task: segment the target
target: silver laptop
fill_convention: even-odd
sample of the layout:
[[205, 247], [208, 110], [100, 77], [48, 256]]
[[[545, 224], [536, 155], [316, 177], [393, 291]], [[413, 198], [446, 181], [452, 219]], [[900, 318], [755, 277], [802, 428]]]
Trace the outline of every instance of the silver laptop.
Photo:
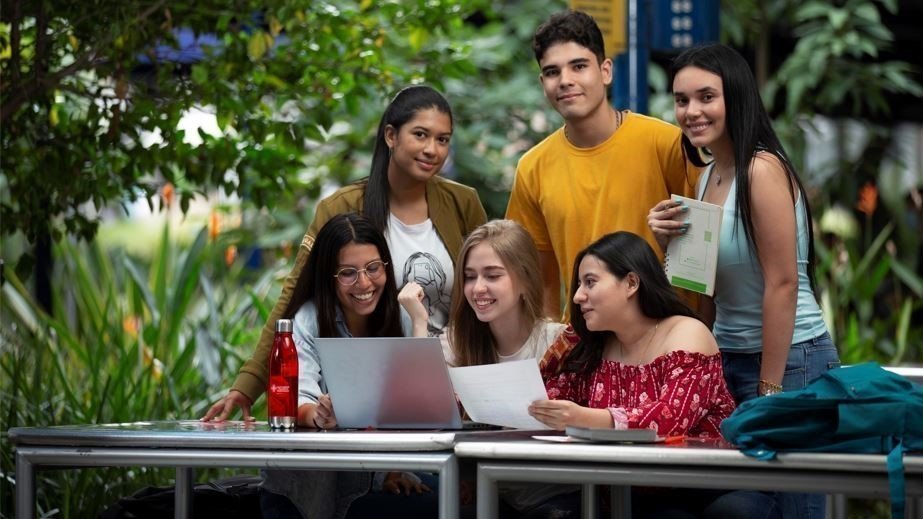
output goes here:
[[316, 338], [315, 342], [320, 358], [321, 374], [331, 398], [339, 428], [348, 429], [461, 429], [463, 424], [438, 338]]

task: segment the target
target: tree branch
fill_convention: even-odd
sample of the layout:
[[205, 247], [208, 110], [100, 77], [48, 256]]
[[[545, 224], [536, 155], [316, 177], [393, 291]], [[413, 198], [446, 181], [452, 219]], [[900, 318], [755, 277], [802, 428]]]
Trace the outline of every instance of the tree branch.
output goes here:
[[[47, 26], [47, 19], [44, 23], [38, 18], [45, 18], [41, 12], [36, 15], [37, 32], [36, 51], [36, 69], [32, 79], [18, 84], [14, 79], [9, 85], [9, 91], [0, 106], [0, 127], [8, 122], [9, 116], [16, 112], [21, 106], [44, 94], [47, 90], [56, 88], [63, 79], [89, 67], [94, 66], [101, 61], [97, 58], [98, 50], [108, 47], [118, 35], [111, 34], [79, 57], [67, 67], [50, 74], [40, 69], [44, 52], [43, 35], [42, 23]], [[147, 18], [160, 9], [166, 4], [166, 0], [159, 0], [124, 26], [130, 27]], [[14, 52], [11, 56], [11, 66], [14, 59], [18, 61], [19, 57], [18, 52]], [[13, 23], [12, 32], [18, 32], [20, 23]], [[18, 8], [20, 2], [13, 2]]]
[[14, 2], [11, 22], [10, 47], [11, 54], [10, 58], [11, 84], [15, 84], [21, 79], [20, 60], [21, 28], [21, 23], [22, 15], [20, 2]]
[[[33, 76], [36, 80], [45, 76], [48, 70], [48, 50], [50, 46], [48, 31], [48, 19], [46, 15], [44, 2], [38, 2], [35, 17], [36, 27], [35, 50], [34, 59]], [[37, 96], [42, 94], [42, 92], [36, 92]]]

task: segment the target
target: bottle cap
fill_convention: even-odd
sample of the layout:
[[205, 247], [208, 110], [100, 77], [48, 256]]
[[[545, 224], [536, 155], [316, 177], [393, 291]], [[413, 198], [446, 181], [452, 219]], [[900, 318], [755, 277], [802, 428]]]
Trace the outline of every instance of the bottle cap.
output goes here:
[[293, 332], [293, 325], [291, 319], [280, 319], [276, 321], [275, 332]]

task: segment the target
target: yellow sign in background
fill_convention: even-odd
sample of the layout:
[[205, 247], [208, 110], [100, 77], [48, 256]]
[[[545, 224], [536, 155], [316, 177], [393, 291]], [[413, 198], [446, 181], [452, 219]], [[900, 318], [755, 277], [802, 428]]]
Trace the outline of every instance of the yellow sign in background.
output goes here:
[[570, 7], [574, 10], [585, 12], [593, 17], [599, 26], [604, 37], [606, 54], [610, 58], [624, 51], [627, 47], [626, 28], [626, 9], [625, 0], [569, 0]]

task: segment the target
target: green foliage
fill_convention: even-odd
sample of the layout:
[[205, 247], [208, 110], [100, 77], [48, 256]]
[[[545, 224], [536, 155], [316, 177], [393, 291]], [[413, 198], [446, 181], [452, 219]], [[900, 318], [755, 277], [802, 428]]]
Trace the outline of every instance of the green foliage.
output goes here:
[[[57, 238], [65, 232], [88, 238], [96, 232], [100, 211], [110, 202], [153, 198], [165, 179], [177, 186], [178, 204], [185, 211], [192, 196], [213, 189], [241, 195], [261, 208], [279, 203], [278, 193], [295, 190], [289, 177], [307, 166], [303, 153], [326, 143], [335, 119], [361, 114], [363, 99], [384, 99], [391, 91], [412, 81], [429, 80], [439, 86], [442, 78], [459, 77], [472, 72], [464, 39], [446, 38], [462, 27], [462, 19], [481, 2], [454, 0], [411, 2], [256, 0], [182, 2], [107, 0], [88, 3], [39, 1], [13, 3], [4, 13], [0, 45], [0, 88], [4, 93], [0, 114], [2, 153], [0, 160], [0, 217], [5, 235], [22, 230], [30, 240], [50, 232]], [[152, 53], [154, 44], [176, 42], [174, 28], [217, 35], [221, 49], [209, 48], [207, 59], [188, 67], [165, 63], [144, 69], [139, 56]], [[176, 127], [183, 115], [198, 106], [215, 115], [221, 138], [200, 130], [193, 136]], [[317, 194], [319, 178], [306, 187]]]
[[[176, 247], [165, 227], [153, 263], [145, 264], [118, 250], [106, 252], [96, 243], [78, 246], [64, 240], [57, 245], [59, 296], [51, 316], [38, 309], [15, 274], [7, 273], [0, 295], [3, 341], [0, 353], [0, 434], [4, 435], [0, 473], [12, 475], [15, 461], [5, 435], [10, 427], [86, 423], [111, 423], [163, 419], [196, 419], [224, 392], [223, 377], [236, 371], [254, 344], [270, 309], [264, 303], [274, 297], [272, 282], [278, 271], [270, 269], [255, 279], [236, 262], [229, 269], [224, 262], [225, 240], [210, 243], [204, 228], [189, 247]], [[39, 509], [49, 514], [58, 505], [60, 517], [86, 517], [97, 513], [117, 496], [130, 494], [145, 484], [163, 484], [169, 472], [141, 468], [133, 470], [53, 471], [38, 473]], [[4, 478], [0, 492], [0, 516], [12, 516], [12, 481]], [[253, 410], [258, 416], [264, 413], [262, 402]]]
[[721, 18], [721, 30], [723, 39], [729, 44], [740, 47], [755, 43], [755, 39], [769, 38], [771, 31], [767, 29], [788, 18], [800, 2], [793, 0], [779, 0], [768, 2], [761, 0], [732, 0], [722, 2], [720, 14]]
[[778, 90], [785, 88], [786, 114], [793, 116], [797, 114], [827, 113], [845, 104], [853, 114], [890, 114], [890, 108], [885, 99], [885, 93], [904, 93], [923, 97], [923, 87], [918, 80], [919, 72], [905, 62], [879, 60], [879, 54], [893, 43], [893, 33], [881, 22], [878, 5], [893, 13], [897, 11], [897, 0], [847, 0], [840, 4], [812, 1], [800, 5], [794, 15], [794, 35], [799, 39], [796, 47], [764, 89], [765, 98], [771, 102], [775, 100]]
[[459, 181], [476, 187], [489, 217], [503, 217], [518, 160], [524, 152], [543, 139], [564, 121], [548, 104], [538, 81], [538, 67], [531, 49], [531, 38], [535, 28], [551, 14], [567, 7], [564, 1], [558, 0], [534, 0], [529, 2], [501, 2], [482, 12], [486, 22], [480, 27], [466, 27], [466, 33], [458, 35], [470, 43], [472, 65], [478, 70], [473, 75], [445, 79], [445, 92], [452, 105], [456, 120], [453, 142], [453, 174]]
[[822, 305], [843, 362], [851, 364], [874, 360], [886, 365], [898, 365], [902, 363], [923, 363], [923, 329], [911, 326], [912, 316], [923, 310], [923, 277], [896, 257], [892, 238], [894, 224], [890, 223], [869, 243], [864, 243], [856, 236], [829, 235], [832, 239], [828, 245], [819, 240], [816, 244], [818, 259], [817, 277], [822, 287]]

